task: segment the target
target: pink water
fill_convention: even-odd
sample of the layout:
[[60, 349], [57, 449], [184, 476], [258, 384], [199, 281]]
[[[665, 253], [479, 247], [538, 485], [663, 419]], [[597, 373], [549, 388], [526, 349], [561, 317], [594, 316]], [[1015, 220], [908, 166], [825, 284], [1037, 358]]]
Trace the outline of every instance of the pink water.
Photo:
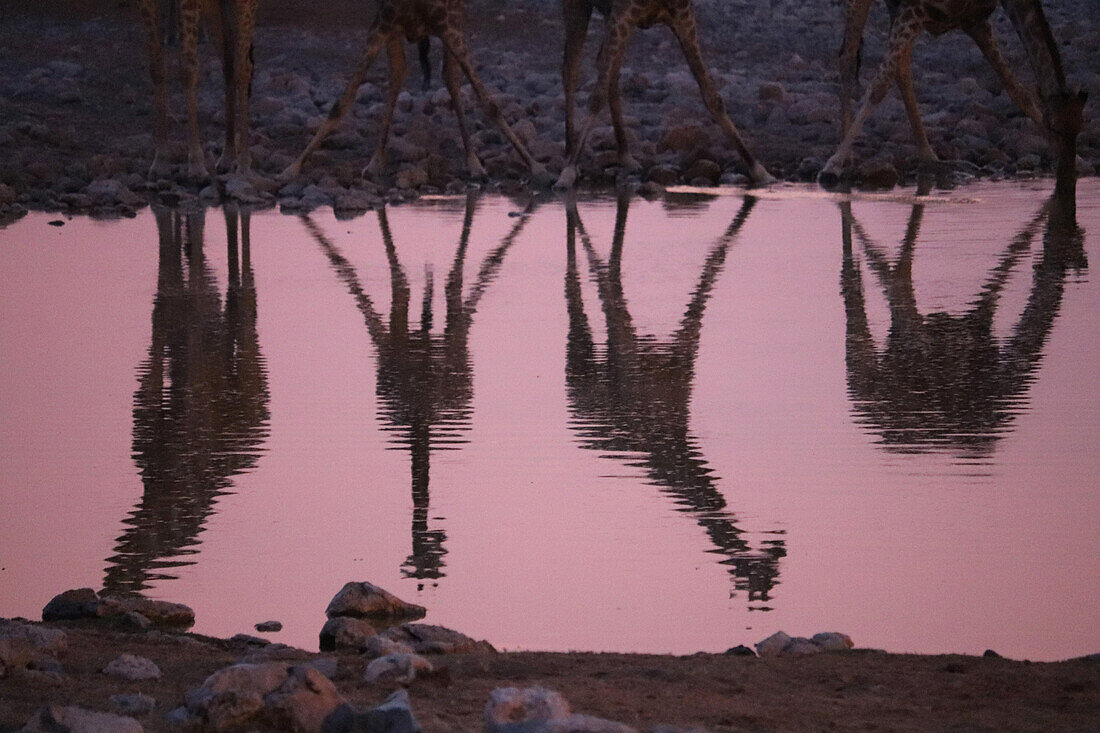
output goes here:
[[[199, 632], [230, 636], [272, 617], [285, 623], [273, 639], [314, 649], [329, 598], [348, 580], [369, 580], [430, 609], [427, 618], [509, 649], [594, 650], [689, 653], [753, 643], [779, 629], [798, 635], [839, 629], [863, 646], [928, 653], [996, 651], [1044, 661], [1100, 651], [1100, 533], [1096, 477], [1100, 472], [1100, 288], [1084, 262], [1100, 241], [1100, 181], [1080, 182], [1076, 236], [1039, 217], [1049, 183], [985, 185], [931, 198], [918, 213], [904, 197], [860, 197], [850, 205], [810, 188], [781, 189], [747, 204], [740, 193], [618, 205], [612, 197], [580, 202], [574, 219], [561, 199], [528, 205], [495, 196], [425, 202], [388, 209], [389, 256], [378, 213], [338, 222], [327, 209], [305, 220], [270, 212], [250, 216], [248, 253], [228, 254], [226, 218], [214, 209], [203, 217], [163, 214], [142, 211], [135, 220], [100, 222], [32, 214], [0, 233], [0, 615], [36, 617], [53, 594], [78, 586], [132, 590], [193, 606]], [[915, 224], [908, 279], [902, 240]], [[422, 328], [429, 280], [431, 321]]]

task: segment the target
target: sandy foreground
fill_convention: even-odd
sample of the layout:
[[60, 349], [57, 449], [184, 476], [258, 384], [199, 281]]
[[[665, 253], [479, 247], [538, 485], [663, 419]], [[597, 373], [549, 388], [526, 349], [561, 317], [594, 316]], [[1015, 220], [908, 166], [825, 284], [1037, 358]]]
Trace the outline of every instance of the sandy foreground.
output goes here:
[[[576, 712], [625, 723], [643, 731], [663, 725], [710, 731], [842, 730], [1093, 731], [1100, 720], [1100, 661], [1083, 659], [1052, 663], [1034, 663], [991, 657], [898, 655], [858, 648], [854, 651], [768, 658], [707, 654], [672, 656], [575, 653], [477, 653], [429, 657], [441, 672], [413, 680], [408, 687], [413, 711], [425, 731], [482, 731], [482, 713], [494, 688], [544, 686], [561, 692]], [[67, 631], [67, 651], [59, 656], [63, 671], [56, 673], [13, 669], [0, 683], [0, 731], [20, 729], [43, 704], [78, 705], [91, 710], [109, 711], [111, 695], [141, 693], [157, 700], [152, 711], [138, 718], [146, 730], [182, 730], [163, 717], [183, 703], [183, 695], [217, 670], [240, 661], [334, 659], [339, 665], [333, 679], [341, 696], [364, 709], [380, 704], [396, 685], [361, 681], [367, 657], [349, 652], [315, 654], [273, 646], [267, 651], [253, 643], [161, 631], [126, 632], [103, 626], [101, 622], [71, 621], [48, 625]], [[127, 681], [108, 676], [101, 670], [123, 652], [150, 659], [162, 670], [160, 680]]]

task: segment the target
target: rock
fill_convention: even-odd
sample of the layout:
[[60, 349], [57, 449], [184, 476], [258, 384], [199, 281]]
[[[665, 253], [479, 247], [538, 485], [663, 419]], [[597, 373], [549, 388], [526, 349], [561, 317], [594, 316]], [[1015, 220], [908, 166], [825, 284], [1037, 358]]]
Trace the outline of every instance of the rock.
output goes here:
[[141, 716], [146, 715], [152, 711], [156, 704], [156, 700], [148, 695], [138, 693], [134, 694], [119, 694], [113, 695], [109, 698], [108, 702], [111, 708], [117, 713], [130, 716]]
[[395, 179], [396, 185], [399, 189], [412, 189], [427, 184], [429, 179], [428, 173], [423, 168], [409, 168], [398, 172]]
[[43, 621], [70, 620], [74, 619], [96, 617], [99, 599], [94, 590], [90, 588], [82, 588], [63, 592], [51, 599], [44, 608], [42, 614]]
[[779, 656], [782, 652], [785, 646], [791, 641], [791, 637], [781, 630], [754, 645], [758, 656], [763, 657], [770, 657]]
[[709, 140], [707, 133], [699, 126], [681, 126], [667, 130], [662, 137], [659, 145], [660, 149], [679, 152], [688, 152], [706, 145]]
[[417, 654], [450, 654], [480, 651], [495, 652], [494, 648], [486, 641], [479, 641], [458, 632], [442, 626], [418, 623], [407, 623], [384, 630], [380, 636], [408, 646]]
[[121, 624], [126, 627], [137, 630], [149, 630], [152, 626], [152, 622], [145, 616], [135, 611], [124, 613], [120, 620]]
[[104, 667], [103, 672], [107, 675], [133, 681], [153, 679], [159, 679], [162, 673], [152, 660], [128, 654], [123, 654], [113, 660]]
[[848, 635], [837, 632], [823, 632], [814, 635], [811, 639], [812, 642], [826, 651], [846, 651], [853, 648], [854, 644], [852, 640]]
[[145, 617], [154, 625], [161, 626], [186, 627], [194, 624], [195, 616], [193, 609], [183, 604], [154, 600], [138, 597], [126, 597], [106, 596], [101, 598], [96, 614], [101, 617], [124, 616], [128, 613], [135, 612]]
[[323, 657], [308, 661], [303, 665], [314, 668], [329, 679], [335, 679], [339, 672], [339, 665], [336, 659], [328, 657]]
[[771, 82], [761, 83], [758, 89], [758, 98], [762, 101], [782, 102], [785, 97], [784, 89], [780, 84]]
[[67, 650], [68, 642], [66, 633], [62, 630], [39, 625], [16, 621], [0, 620], [0, 639], [17, 638], [24, 639], [30, 643], [36, 651], [42, 652], [53, 655], [63, 654]]
[[333, 683], [319, 671], [305, 665], [292, 667], [287, 678], [279, 688], [264, 698], [264, 719], [278, 730], [307, 731], [320, 731], [324, 720], [335, 708], [344, 702]]
[[312, 209], [327, 205], [331, 205], [333, 199], [329, 194], [315, 184], [308, 184], [302, 191], [300, 199], [302, 208]]
[[414, 680], [418, 672], [430, 673], [434, 671], [433, 665], [422, 656], [415, 654], [390, 654], [373, 660], [366, 665], [363, 676], [363, 681], [369, 684], [375, 684], [383, 680], [396, 682], [400, 684], [407, 684]]
[[23, 638], [14, 637], [0, 639], [0, 678], [7, 676], [9, 670], [20, 669], [26, 669], [35, 660], [35, 650], [31, 642]]
[[414, 652], [412, 648], [406, 644], [398, 642], [384, 636], [376, 635], [366, 640], [360, 651], [371, 658], [375, 658], [392, 654], [413, 654]]
[[483, 714], [486, 730], [495, 733], [505, 733], [535, 731], [535, 727], [525, 728], [521, 724], [544, 724], [552, 720], [559, 720], [568, 717], [571, 711], [568, 703], [562, 695], [556, 691], [541, 687], [517, 688], [496, 688], [490, 693], [490, 697]]
[[254, 627], [257, 632], [276, 632], [281, 631], [283, 627], [282, 623], [276, 620], [270, 620], [258, 623]]
[[229, 176], [225, 182], [225, 195], [240, 203], [249, 204], [259, 204], [265, 201], [264, 197], [247, 178], [239, 176]]
[[721, 169], [719, 165], [711, 160], [703, 159], [698, 159], [684, 174], [684, 178], [690, 181], [694, 181], [697, 179], [703, 179], [703, 185], [714, 185], [718, 180], [721, 173]]
[[986, 649], [983, 653], [983, 658], [990, 658], [1003, 659], [1003, 656], [991, 649]]
[[332, 651], [339, 648], [354, 649], [359, 650], [370, 638], [375, 636], [376, 631], [367, 621], [353, 617], [340, 616], [328, 619], [319, 634], [319, 646], [321, 651]]
[[750, 648], [744, 645], [739, 645], [729, 649], [724, 654], [735, 656], [750, 656], [755, 657], [756, 653]]
[[108, 178], [94, 181], [84, 189], [84, 193], [92, 197], [97, 205], [109, 205], [122, 204], [135, 206], [143, 202], [143, 199], [132, 191], [119, 181], [115, 179]]
[[857, 176], [864, 185], [876, 188], [893, 188], [899, 180], [899, 173], [892, 164], [879, 160], [874, 160], [863, 163], [857, 170]]
[[802, 637], [794, 637], [783, 647], [782, 654], [792, 656], [803, 656], [822, 653], [822, 648], [815, 644], [809, 639]]
[[348, 582], [333, 598], [326, 609], [327, 617], [348, 616], [366, 618], [421, 618], [427, 613], [424, 607], [405, 602], [381, 588], [368, 582]]
[[206, 679], [201, 686], [186, 693], [184, 697], [185, 705], [189, 714], [199, 719], [205, 727], [214, 730], [223, 730], [248, 723], [263, 707], [265, 696], [279, 688], [288, 677], [288, 668], [286, 664], [274, 662], [259, 664], [240, 664], [229, 666], [215, 672]]
[[272, 643], [268, 640], [263, 638], [241, 633], [239, 633], [230, 638], [231, 642], [241, 643], [254, 646], [266, 646]]
[[340, 705], [326, 719], [322, 728], [322, 733], [418, 733], [422, 730], [412, 711], [407, 690], [402, 689], [394, 692], [381, 705], [363, 712], [349, 704]]
[[16, 199], [16, 192], [12, 187], [5, 184], [0, 183], [0, 205], [9, 205], [14, 203]]
[[664, 186], [675, 184], [679, 179], [680, 175], [678, 170], [671, 165], [661, 164], [652, 167], [648, 173], [648, 180], [659, 185]]
[[526, 688], [499, 688], [492, 691], [483, 715], [486, 730], [490, 733], [636, 733], [635, 729], [620, 723], [591, 716], [571, 713], [568, 704], [562, 696], [555, 691], [539, 687]]
[[89, 710], [74, 706], [47, 705], [39, 710], [23, 729], [23, 733], [142, 733], [143, 726], [133, 718]]

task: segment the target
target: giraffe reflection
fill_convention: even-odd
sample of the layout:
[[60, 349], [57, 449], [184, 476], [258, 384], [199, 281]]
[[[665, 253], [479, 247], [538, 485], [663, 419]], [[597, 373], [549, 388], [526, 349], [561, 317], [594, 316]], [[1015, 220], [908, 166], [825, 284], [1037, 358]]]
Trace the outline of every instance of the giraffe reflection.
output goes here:
[[384, 208], [377, 213], [390, 271], [391, 303], [388, 324], [364, 288], [355, 268], [307, 215], [302, 220], [357, 303], [377, 354], [377, 387], [381, 416], [394, 434], [392, 442], [409, 450], [411, 457], [412, 501], [412, 552], [402, 567], [403, 575], [425, 581], [444, 577], [445, 531], [429, 527], [431, 451], [453, 449], [464, 441], [460, 434], [469, 427], [473, 394], [471, 363], [468, 348], [469, 330], [481, 299], [496, 276], [508, 252], [529, 218], [522, 215], [497, 247], [484, 258], [471, 290], [464, 295], [464, 272], [470, 234], [477, 203], [476, 195], [467, 196], [461, 235], [445, 286], [446, 315], [442, 335], [433, 333], [433, 277], [428, 270], [418, 328], [410, 328], [410, 284], [400, 262]]
[[256, 294], [250, 259], [249, 214], [238, 212], [228, 207], [225, 212], [229, 268], [227, 292], [223, 303], [215, 276], [203, 253], [204, 214], [154, 211], [159, 235], [158, 279], [152, 317], [152, 339], [147, 358], [138, 369], [139, 386], [134, 396], [133, 454], [145, 488], [140, 501], [124, 522], [128, 527], [118, 540], [106, 572], [104, 589], [117, 594], [139, 593], [156, 581], [175, 578], [170, 569], [193, 563], [186, 558], [197, 553], [198, 538], [218, 496], [230, 491], [233, 476], [253, 469], [268, 433], [268, 390], [266, 370], [256, 331]]
[[[852, 214], [849, 203], [841, 203], [843, 246], [841, 285], [847, 321], [846, 356], [849, 392], [859, 422], [881, 436], [880, 444], [889, 451], [910, 452], [944, 449], [966, 459], [988, 455], [1020, 409], [1042, 356], [1042, 348], [1052, 328], [1062, 300], [1067, 269], [1084, 269], [1083, 232], [1077, 227], [1073, 198], [1052, 197], [1010, 242], [967, 312], [957, 315], [939, 312], [923, 315], [918, 309], [912, 278], [912, 266], [924, 205], [914, 204], [898, 258], [891, 264], [879, 246], [869, 237]], [[993, 320], [1005, 285], [1016, 266], [1030, 254], [1032, 243], [1045, 222], [1042, 253], [1034, 268], [1029, 298], [1010, 336], [1002, 341], [993, 335]], [[883, 290], [890, 309], [890, 327], [884, 350], [877, 350], [868, 325], [860, 268], [853, 251], [853, 232]]]
[[[754, 551], [745, 539], [716, 484], [716, 479], [689, 430], [691, 392], [704, 310], [731, 245], [757, 201], [747, 196], [737, 216], [710, 250], [677, 331], [666, 341], [637, 333], [622, 286], [621, 267], [629, 198], [620, 196], [611, 252], [607, 264], [598, 256], [573, 204], [568, 209], [567, 259], [565, 290], [569, 320], [566, 373], [568, 397], [574, 426], [583, 447], [606, 454], [637, 456], [636, 466], [644, 469], [650, 481], [675, 502], [679, 511], [692, 515], [705, 532], [728, 568], [736, 590], [747, 591], [749, 601], [767, 601], [777, 580], [779, 560], [787, 554], [782, 538], [764, 542], [762, 548]], [[586, 253], [590, 272], [595, 280], [607, 328], [606, 348], [597, 347], [584, 308], [576, 252], [576, 240], [578, 233]]]

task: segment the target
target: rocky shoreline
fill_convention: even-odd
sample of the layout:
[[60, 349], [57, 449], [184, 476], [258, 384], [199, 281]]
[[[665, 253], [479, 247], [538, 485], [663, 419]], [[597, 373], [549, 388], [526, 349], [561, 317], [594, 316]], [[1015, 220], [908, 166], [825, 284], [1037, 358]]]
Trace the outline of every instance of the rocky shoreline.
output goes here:
[[135, 597], [117, 598], [83, 588], [58, 595], [43, 610], [44, 623], [0, 619], [0, 730], [130, 733], [145, 730], [186, 731], [285, 730], [333, 733], [347, 732], [486, 731], [490, 733], [664, 733], [742, 730], [866, 729], [1085, 730], [1100, 712], [1100, 660], [1097, 655], [1063, 662], [1038, 664], [1004, 659], [990, 650], [984, 657], [898, 655], [854, 648], [851, 638], [833, 631], [795, 639], [779, 631], [751, 648], [739, 645], [722, 654], [674, 656], [568, 653], [498, 652], [491, 644], [439, 626], [417, 622], [427, 611], [366, 582], [351, 582], [334, 595], [320, 639], [323, 652], [313, 653], [245, 634], [219, 640], [185, 632], [195, 618], [186, 605]]
[[[173, 178], [146, 180], [152, 149], [150, 89], [140, 26], [126, 2], [107, 9], [84, 2], [35, 4], [17, 1], [0, 31], [0, 222], [36, 210], [128, 217], [145, 204], [202, 205], [226, 200], [295, 212], [327, 205], [346, 216], [424, 195], [461, 192], [469, 186], [446, 91], [437, 77], [425, 92], [414, 82], [399, 96], [386, 176], [368, 180], [360, 174], [373, 149], [374, 124], [382, 109], [386, 67], [381, 63], [361, 90], [351, 117], [312, 158], [302, 176], [284, 185], [273, 180], [325, 117], [359, 54], [368, 14], [339, 3], [303, 23], [293, 13], [295, 2], [260, 15], [251, 111], [256, 181], [226, 179], [189, 183]], [[763, 163], [781, 180], [812, 181], [838, 142], [835, 56], [842, 27], [842, 11], [828, 0], [766, 2], [696, 0], [706, 57], [734, 119]], [[642, 171], [628, 176], [617, 169], [613, 134], [606, 119], [595, 131], [589, 153], [582, 158], [582, 185], [595, 188], [618, 184], [652, 193], [669, 184], [738, 185], [745, 182], [734, 154], [708, 119], [671, 33], [657, 30], [636, 33], [621, 75], [631, 146]], [[954, 162], [940, 173], [941, 184], [1049, 174], [1052, 161], [1044, 135], [1016, 109], [973, 44], [962, 34], [949, 34], [919, 46], [914, 62], [928, 133], [942, 159]], [[507, 2], [470, 3], [468, 22], [471, 46], [486, 84], [498, 92], [502, 110], [536, 158], [554, 173], [562, 166], [564, 123], [560, 76], [561, 32], [557, 8], [527, 0]], [[893, 95], [878, 109], [857, 149], [856, 183], [882, 187], [910, 181], [917, 171], [916, 152], [901, 102]], [[1084, 0], [1049, 3], [1048, 13], [1071, 79], [1086, 89], [1100, 90], [1100, 18]], [[466, 110], [489, 181], [472, 183], [509, 194], [529, 188], [526, 171], [499, 132], [478, 115], [472, 102]], [[210, 164], [220, 151], [221, 70], [206, 47], [199, 106]], [[1079, 142], [1079, 173], [1093, 176], [1100, 165], [1100, 133], [1094, 93]], [[878, 59], [885, 36], [885, 12], [876, 7], [866, 40], [866, 59]], [[1019, 41], [998, 14], [996, 26], [1010, 60], [1020, 61]], [[592, 60], [603, 21], [593, 20], [582, 78], [592, 81]], [[184, 120], [179, 86], [170, 89], [176, 121]], [[175, 140], [182, 147], [182, 124], [176, 124]], [[440, 49], [435, 45], [431, 55], [438, 70]]]

